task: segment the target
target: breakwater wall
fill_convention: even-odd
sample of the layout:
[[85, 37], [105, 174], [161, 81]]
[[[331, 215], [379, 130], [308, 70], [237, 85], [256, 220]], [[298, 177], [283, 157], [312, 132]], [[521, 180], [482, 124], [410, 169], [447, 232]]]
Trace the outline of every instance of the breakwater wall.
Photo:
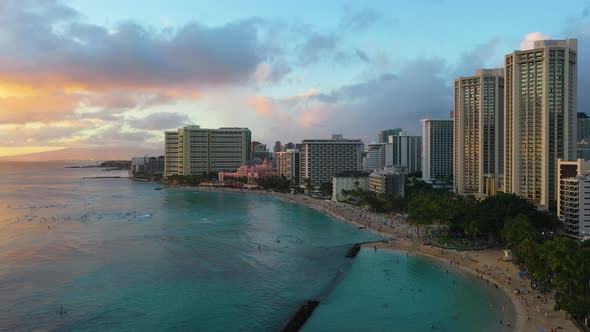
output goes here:
[[320, 302], [315, 300], [306, 300], [299, 308], [296, 313], [292, 316], [285, 326], [280, 330], [283, 332], [295, 332], [299, 330], [303, 326], [307, 320], [311, 315]]
[[356, 257], [361, 248], [361, 243], [355, 243], [348, 251], [346, 254], [347, 259], [348, 258], [352, 258]]
[[125, 176], [95, 176], [93, 177], [83, 177], [83, 179], [112, 179], [125, 178], [129, 178]]
[[[281, 330], [283, 332], [297, 332], [305, 323], [319, 304], [321, 302], [317, 300], [306, 300], [291, 317]], [[333, 289], [344, 275], [345, 272], [350, 265], [351, 260], [349, 262], [340, 267], [339, 271], [323, 292], [319, 295], [319, 299], [325, 298]], [[348, 258], [355, 258], [364, 244], [373, 242], [369, 242], [355, 243], [347, 250], [345, 257]]]

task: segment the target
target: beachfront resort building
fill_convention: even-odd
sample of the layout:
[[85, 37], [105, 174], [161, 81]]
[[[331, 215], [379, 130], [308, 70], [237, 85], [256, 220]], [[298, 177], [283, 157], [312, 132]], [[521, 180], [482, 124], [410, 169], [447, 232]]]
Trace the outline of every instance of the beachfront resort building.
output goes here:
[[504, 69], [479, 69], [474, 76], [456, 78], [454, 82], [454, 166], [453, 185], [455, 193], [463, 195], [468, 194], [482, 196], [495, 191], [493, 188], [488, 188], [490, 184], [494, 187], [502, 173], [503, 158]]
[[131, 175], [150, 175], [163, 174], [164, 172], [165, 156], [154, 157], [146, 156], [141, 157], [133, 157], [131, 165]]
[[244, 179], [248, 181], [260, 178], [265, 178], [279, 175], [272, 163], [267, 160], [263, 160], [262, 164], [249, 166], [247, 165], [242, 165], [234, 172], [218, 172], [218, 180], [221, 182], [232, 179]]
[[590, 237], [590, 162], [582, 159], [578, 159], [574, 161], [568, 161], [558, 160], [557, 164], [558, 170], [558, 195], [557, 208], [558, 216], [562, 224], [562, 228], [565, 234], [574, 238], [582, 240]]
[[369, 173], [360, 171], [344, 171], [334, 176], [332, 180], [332, 201], [340, 201], [345, 200], [349, 197], [342, 192], [344, 191], [359, 190], [363, 190], [365, 191], [369, 189]]
[[247, 164], [251, 154], [251, 131], [246, 128], [231, 128], [205, 129], [195, 125], [191, 125], [177, 130], [165, 132], [165, 176], [176, 175], [202, 175], [216, 172], [235, 171], [242, 165]]
[[579, 158], [574, 161], [568, 161], [558, 160], [557, 163], [559, 185], [558, 186], [557, 215], [562, 223], [562, 227], [564, 234], [580, 240], [584, 240], [590, 238], [590, 162]]
[[381, 194], [393, 194], [399, 197], [404, 197], [405, 193], [405, 184], [406, 168], [402, 166], [393, 166], [377, 171], [371, 172], [369, 176], [369, 190]]
[[386, 160], [391, 159], [391, 162], [387, 161], [383, 166], [397, 165], [404, 166], [408, 174], [410, 174], [422, 171], [421, 167], [422, 159], [422, 136], [408, 136], [406, 132], [401, 131], [396, 135], [389, 135], [389, 142], [385, 147], [386, 151], [385, 152]]
[[302, 186], [307, 180], [315, 189], [323, 183], [331, 183], [332, 177], [344, 171], [360, 171], [362, 168], [362, 160], [363, 142], [359, 139], [345, 139], [340, 135], [332, 135], [332, 139], [306, 139], [302, 141], [301, 159], [302, 159], [301, 175]]
[[292, 149], [288, 149], [284, 152], [278, 152], [276, 156], [277, 168], [278, 174], [285, 177], [290, 180], [292, 186], [299, 186], [301, 183], [301, 154], [298, 150]]
[[559, 187], [559, 200], [558, 216], [561, 222], [565, 234], [576, 239], [585, 241], [590, 238], [590, 174], [567, 178], [560, 180]]
[[576, 132], [577, 110], [576, 100], [577, 80], [577, 39], [566, 40], [549, 40], [535, 41], [533, 49], [515, 51], [505, 56], [505, 72], [504, 187], [504, 191], [514, 193], [546, 209], [557, 201], [557, 159], [572, 160], [577, 156]]
[[422, 135], [422, 179], [427, 182], [444, 181], [448, 180], [453, 174], [453, 120], [443, 120], [421, 119]]

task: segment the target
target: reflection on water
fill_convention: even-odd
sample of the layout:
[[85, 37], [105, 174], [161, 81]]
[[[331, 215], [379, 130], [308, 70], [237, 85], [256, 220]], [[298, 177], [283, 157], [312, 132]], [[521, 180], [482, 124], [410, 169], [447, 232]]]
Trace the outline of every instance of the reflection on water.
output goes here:
[[[58, 164], [11, 167], [0, 163], [0, 299], [0, 327], [12, 330], [71, 328], [77, 330], [170, 330], [184, 328], [195, 330], [271, 330], [280, 327], [302, 301], [319, 293], [329, 284], [337, 270], [348, 261], [343, 256], [351, 243], [370, 239], [374, 236], [328, 218], [313, 210], [269, 199], [252, 196], [193, 192], [181, 190], [152, 190], [157, 186], [120, 179], [82, 179], [82, 177], [101, 175], [100, 169], [64, 169]], [[62, 315], [59, 309], [62, 304], [68, 313]]]
[[[459, 308], [441, 314], [447, 316], [462, 311], [460, 322], [468, 312], [476, 317], [495, 315], [488, 313], [487, 304], [479, 300], [486, 292], [457, 277], [459, 293], [437, 293], [440, 283], [449, 282], [437, 272], [430, 271], [433, 263], [416, 260], [393, 266], [390, 257], [363, 251], [354, 261], [343, 257], [352, 243], [375, 239], [374, 235], [333, 220], [314, 210], [262, 197], [234, 194], [202, 193], [177, 189], [153, 190], [158, 186], [121, 179], [83, 179], [83, 177], [105, 175], [100, 169], [63, 169], [64, 164], [0, 164], [0, 310], [0, 330], [74, 330], [78, 331], [181, 330], [277, 330], [305, 299], [318, 298], [324, 301], [306, 328], [310, 330], [358, 330], [358, 324], [369, 322], [389, 323], [394, 318], [400, 326], [425, 315], [437, 315], [425, 303], [439, 309], [451, 306]], [[467, 331], [462, 324], [451, 325], [454, 331]], [[473, 331], [482, 326], [471, 320]], [[398, 286], [408, 291], [396, 293]], [[126, 175], [114, 171], [111, 175]]]

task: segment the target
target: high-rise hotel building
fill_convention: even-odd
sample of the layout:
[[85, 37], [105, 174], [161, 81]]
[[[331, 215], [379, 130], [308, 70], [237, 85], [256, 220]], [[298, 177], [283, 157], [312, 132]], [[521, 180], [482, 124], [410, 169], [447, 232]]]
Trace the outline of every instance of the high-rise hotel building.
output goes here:
[[322, 183], [331, 183], [332, 177], [344, 171], [361, 171], [362, 167], [362, 154], [364, 143], [359, 139], [345, 139], [340, 135], [332, 135], [332, 139], [306, 139], [302, 141], [301, 160], [302, 160], [301, 173], [302, 171], [301, 179], [303, 186], [305, 179], [309, 179], [312, 186], [317, 187]]
[[394, 128], [390, 129], [383, 129], [379, 131], [379, 143], [385, 143], [389, 142], [389, 136], [393, 135], [396, 136], [400, 134], [403, 130], [402, 128]]
[[280, 176], [285, 176], [289, 180], [293, 186], [299, 186], [301, 183], [301, 155], [300, 151], [293, 149], [288, 149], [284, 152], [277, 152], [276, 158], [277, 164], [277, 170]]
[[454, 191], [458, 194], [466, 194], [485, 195], [495, 193], [497, 180], [502, 175], [503, 161], [504, 69], [483, 69], [476, 71], [474, 76], [457, 78], [454, 83]]
[[582, 112], [578, 112], [577, 115], [577, 157], [586, 160], [590, 160], [590, 118], [587, 114]]
[[250, 158], [251, 150], [251, 131], [246, 128], [230, 128], [206, 129], [193, 125], [173, 131], [165, 131], [165, 176], [176, 175], [201, 175], [213, 172], [221, 172], [234, 171], [239, 167], [246, 164]]
[[453, 175], [453, 120], [443, 120], [421, 119], [422, 133], [422, 179], [427, 182], [432, 182], [435, 180], [445, 180], [449, 178]]
[[391, 151], [392, 158], [392, 163], [386, 163], [386, 166], [397, 165], [405, 166], [408, 174], [422, 171], [421, 165], [422, 161], [422, 136], [408, 136], [404, 131], [398, 133], [398, 135], [389, 135], [389, 142], [386, 146], [386, 157], [389, 153], [389, 148]]
[[557, 159], [571, 160], [576, 157], [576, 100], [577, 78], [577, 39], [547, 40], [534, 42], [533, 49], [516, 51], [505, 56], [505, 116], [504, 191], [517, 194], [537, 204], [546, 208], [555, 203], [557, 198]]

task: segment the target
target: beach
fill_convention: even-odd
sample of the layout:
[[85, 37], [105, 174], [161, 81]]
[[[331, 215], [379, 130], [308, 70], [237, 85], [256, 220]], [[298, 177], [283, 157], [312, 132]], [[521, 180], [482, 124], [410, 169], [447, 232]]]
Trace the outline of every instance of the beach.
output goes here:
[[458, 251], [423, 245], [420, 241], [411, 238], [413, 232], [402, 216], [374, 213], [357, 206], [325, 200], [316, 199], [302, 194], [289, 194], [257, 190], [199, 187], [187, 187], [192, 190], [252, 194], [267, 196], [316, 209], [332, 217], [378, 234], [388, 239], [382, 242], [364, 244], [365, 247], [381, 250], [393, 250], [422, 255], [434, 258], [473, 274], [481, 279], [482, 286], [495, 287], [504, 292], [512, 301], [515, 309], [516, 321], [507, 328], [507, 321], [498, 322], [498, 326], [504, 330], [523, 331], [551, 331], [560, 327], [559, 331], [579, 331], [576, 325], [568, 319], [563, 311], [554, 311], [555, 302], [549, 294], [540, 294], [530, 287], [529, 281], [518, 276], [518, 269], [513, 263], [502, 260], [503, 254], [501, 248], [488, 249], [477, 251]]

